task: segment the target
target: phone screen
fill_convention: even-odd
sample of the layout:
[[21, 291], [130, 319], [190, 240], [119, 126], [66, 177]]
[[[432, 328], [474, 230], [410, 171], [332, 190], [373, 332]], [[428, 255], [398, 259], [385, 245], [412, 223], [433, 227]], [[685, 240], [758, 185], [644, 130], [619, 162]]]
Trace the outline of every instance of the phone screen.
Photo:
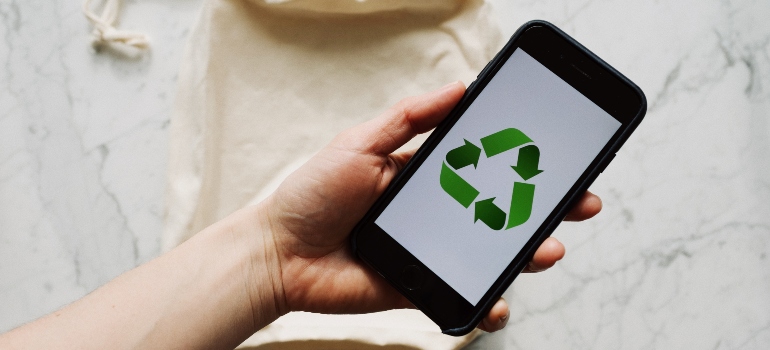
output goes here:
[[410, 179], [376, 219], [375, 223], [471, 304], [476, 305], [619, 129], [621, 123], [528, 54], [518, 47]]

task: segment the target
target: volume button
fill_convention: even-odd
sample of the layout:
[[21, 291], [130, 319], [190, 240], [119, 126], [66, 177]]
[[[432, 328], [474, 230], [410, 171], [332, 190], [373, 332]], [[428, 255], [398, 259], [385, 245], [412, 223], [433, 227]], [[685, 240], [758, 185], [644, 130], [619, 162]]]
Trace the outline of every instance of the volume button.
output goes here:
[[477, 82], [477, 80], [475, 80], [467, 87], [466, 91], [471, 91], [475, 86]]
[[477, 78], [478, 78], [486, 73], [491, 64], [494, 59], [492, 61], [491, 59], [477, 76]]

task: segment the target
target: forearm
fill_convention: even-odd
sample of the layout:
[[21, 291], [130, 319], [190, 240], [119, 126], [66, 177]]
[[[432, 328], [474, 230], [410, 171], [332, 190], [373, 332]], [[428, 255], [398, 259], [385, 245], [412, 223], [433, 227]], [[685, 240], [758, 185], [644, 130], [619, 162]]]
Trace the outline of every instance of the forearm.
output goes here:
[[194, 349], [233, 348], [254, 332], [280, 316], [270, 275], [266, 266], [274, 262], [263, 247], [270, 244], [269, 235], [262, 231], [266, 226], [258, 222], [256, 209], [250, 208], [237, 213], [208, 228], [171, 252], [124, 274], [80, 300], [52, 314], [0, 337], [0, 348], [67, 348], [90, 349], [117, 348], [173, 348]]

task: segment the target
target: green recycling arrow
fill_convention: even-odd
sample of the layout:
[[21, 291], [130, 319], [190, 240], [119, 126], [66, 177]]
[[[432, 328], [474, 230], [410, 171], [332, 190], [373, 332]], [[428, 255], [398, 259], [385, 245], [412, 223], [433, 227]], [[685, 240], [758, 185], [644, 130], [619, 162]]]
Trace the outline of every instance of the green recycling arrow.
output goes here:
[[[475, 202], [474, 213], [474, 222], [481, 221], [493, 230], [509, 229], [524, 223], [530, 218], [534, 199], [535, 185], [523, 182], [514, 182], [509, 213], [507, 214], [493, 203], [495, 197]], [[458, 175], [455, 171], [470, 165], [477, 167], [482, 149], [465, 139], [463, 145], [451, 150], [446, 154], [446, 162], [442, 162], [440, 177], [440, 184], [443, 190], [464, 207], [469, 208], [480, 194], [473, 186]], [[508, 128], [479, 139], [487, 158], [497, 155], [524, 145], [533, 142], [527, 135], [515, 128]], [[519, 149], [517, 164], [511, 167], [526, 182], [544, 171], [539, 168], [540, 151], [536, 145], [527, 145]], [[508, 216], [508, 221], [506, 226], [506, 216]]]
[[531, 214], [531, 211], [534, 198], [535, 185], [526, 183], [516, 182], [515, 181], [512, 195], [508, 221], [506, 229], [509, 229], [522, 224], [528, 220]]
[[529, 137], [517, 129], [512, 128], [508, 128], [482, 138], [481, 139], [481, 143], [485, 153], [488, 158], [507, 151], [532, 141]]
[[519, 150], [517, 165], [512, 167], [525, 181], [541, 173], [543, 170], [538, 170], [538, 166], [540, 154], [538, 147], [534, 145], [528, 145]]
[[441, 186], [445, 191], [467, 209], [471, 205], [479, 193], [476, 189], [446, 165], [447, 164], [443, 162], [440, 177], [440, 182]]
[[464, 139], [465, 144], [448, 152], [446, 156], [447, 163], [456, 170], [458, 170], [466, 166], [473, 164], [475, 169], [478, 164], [479, 156], [480, 158], [481, 149], [475, 145]]
[[475, 207], [474, 222], [478, 221], [479, 219], [489, 227], [494, 230], [498, 230], [502, 229], [505, 223], [506, 213], [493, 203], [494, 197], [488, 199], [476, 202]]

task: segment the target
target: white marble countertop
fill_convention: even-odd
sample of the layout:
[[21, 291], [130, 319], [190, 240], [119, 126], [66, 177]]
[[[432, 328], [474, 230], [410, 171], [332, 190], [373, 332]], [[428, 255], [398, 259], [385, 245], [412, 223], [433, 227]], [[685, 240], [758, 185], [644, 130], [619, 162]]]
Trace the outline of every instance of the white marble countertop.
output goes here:
[[[470, 348], [639, 349], [659, 348], [770, 349], [770, 64], [770, 1], [689, 0], [647, 1], [638, 0], [516, 1], [493, 0], [506, 35], [531, 18], [542, 18], [555, 23], [637, 83], [646, 92], [650, 106], [646, 120], [591, 189], [604, 198], [604, 212], [587, 223], [562, 225], [555, 234], [567, 247], [567, 257], [547, 273], [521, 276], [506, 295], [512, 306], [512, 318], [506, 330], [480, 338]], [[127, 1], [121, 27], [146, 30], [152, 37], [152, 53], [135, 60], [94, 52], [89, 45], [89, 28], [80, 11], [79, 1], [0, 0], [0, 333], [52, 311], [158, 254], [167, 159], [168, 123], [183, 46], [201, 1]]]

